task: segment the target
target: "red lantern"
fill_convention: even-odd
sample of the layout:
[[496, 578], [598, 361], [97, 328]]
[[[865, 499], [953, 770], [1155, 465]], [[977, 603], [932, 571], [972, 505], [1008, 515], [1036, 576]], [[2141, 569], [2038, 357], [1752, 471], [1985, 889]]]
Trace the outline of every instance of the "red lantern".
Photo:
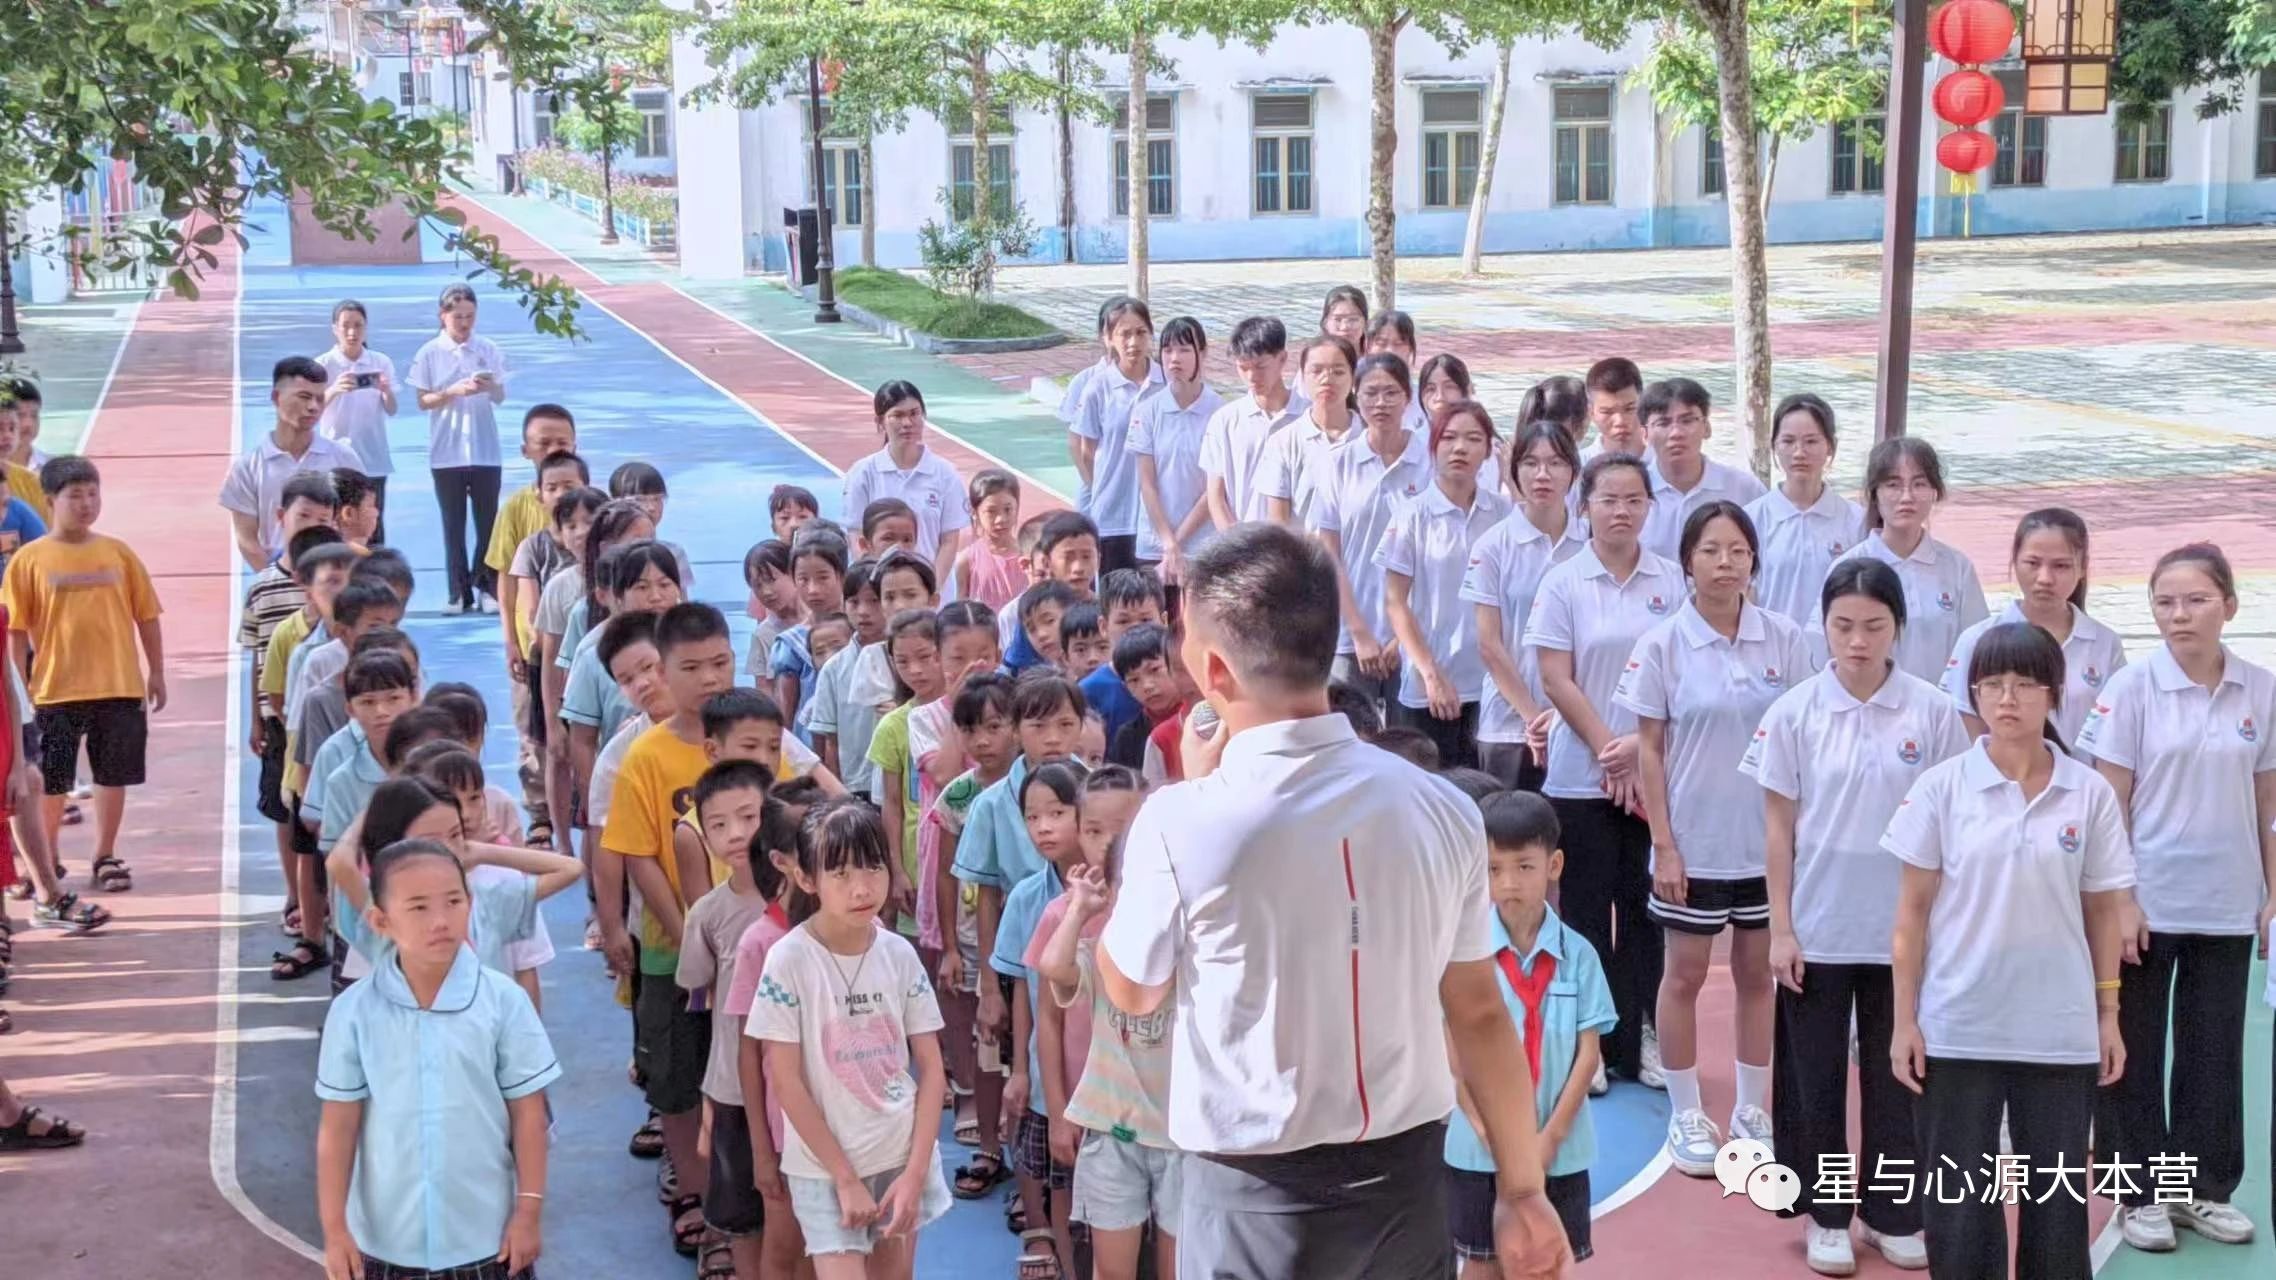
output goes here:
[[1990, 62], [2004, 56], [2014, 34], [2014, 17], [2008, 6], [1998, 0], [1949, 0], [1930, 19], [1929, 31], [1930, 43], [1939, 54], [1956, 63], [1968, 65]]
[[1932, 100], [1937, 116], [1948, 123], [1965, 128], [1973, 127], [1997, 116], [2005, 106], [2003, 89], [1995, 78], [1979, 70], [1963, 69], [1944, 76], [1935, 86]]
[[1944, 135], [1938, 142], [1937, 159], [1942, 166], [1955, 173], [1972, 174], [1990, 166], [1996, 158], [1997, 144], [1991, 136], [1979, 130], [1966, 129]]
[[844, 65], [839, 59], [824, 59], [821, 65], [821, 74], [825, 93], [835, 95], [838, 90]]

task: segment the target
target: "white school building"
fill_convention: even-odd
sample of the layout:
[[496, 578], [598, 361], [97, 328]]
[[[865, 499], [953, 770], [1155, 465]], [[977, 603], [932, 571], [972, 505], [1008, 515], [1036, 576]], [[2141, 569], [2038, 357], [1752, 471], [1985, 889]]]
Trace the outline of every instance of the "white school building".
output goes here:
[[[1365, 256], [1370, 77], [1365, 36], [1356, 27], [1286, 27], [1266, 48], [1172, 39], [1161, 50], [1175, 65], [1154, 90], [1147, 113], [1150, 250], [1156, 261]], [[1576, 37], [1518, 43], [1486, 231], [1488, 252], [1716, 244], [1728, 239], [1717, 145], [1704, 130], [1671, 127], [1627, 77], [1650, 38], [1642, 31], [1624, 49], [1609, 52]], [[2243, 111], [2200, 121], [2198, 92], [2182, 94], [2144, 123], [2120, 126], [2116, 116], [2048, 118], [2023, 115], [2020, 64], [1992, 67], [2007, 82], [2009, 110], [1992, 124], [2001, 155], [1967, 213], [1972, 235], [2217, 225], [2276, 221], [2276, 68], [2252, 79]], [[700, 50], [683, 41], [675, 50], [672, 134], [688, 164], [679, 164], [682, 266], [693, 275], [727, 276], [785, 265], [784, 212], [813, 202], [805, 97], [791, 96], [754, 110], [688, 106], [684, 94], [712, 76]], [[1395, 204], [1401, 253], [1458, 253], [1486, 118], [1493, 49], [1451, 55], [1426, 33], [1409, 29], [1398, 42]], [[1041, 232], [1032, 262], [1122, 260], [1126, 229], [1117, 174], [1124, 155], [1122, 123], [1073, 122], [1073, 226], [1060, 225], [1061, 156], [1056, 114], [1021, 110], [999, 123], [991, 145], [997, 197], [1016, 199]], [[860, 218], [872, 218], [880, 265], [917, 266], [919, 227], [943, 216], [941, 191], [971, 181], [969, 120], [916, 116], [902, 132], [873, 139], [873, 172], [864, 173], [852, 139], [825, 142], [839, 263], [859, 261]], [[1782, 144], [1768, 229], [1773, 242], [1873, 239], [1881, 235], [1883, 166], [1859, 137], [1883, 123], [1877, 116]], [[1932, 158], [1938, 126], [1931, 115], [1923, 139], [1922, 234], [1960, 235], [1963, 205]], [[1121, 99], [1124, 60], [1108, 58], [1107, 97]]]

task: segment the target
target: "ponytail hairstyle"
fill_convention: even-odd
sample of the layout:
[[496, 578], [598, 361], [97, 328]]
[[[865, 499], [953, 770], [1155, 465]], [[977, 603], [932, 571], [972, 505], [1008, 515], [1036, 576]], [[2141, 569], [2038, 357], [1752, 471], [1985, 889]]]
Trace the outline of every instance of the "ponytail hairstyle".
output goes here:
[[597, 600], [603, 583], [597, 567], [603, 549], [627, 540], [629, 530], [638, 522], [649, 518], [645, 510], [630, 498], [616, 498], [603, 505], [595, 515], [583, 547], [578, 549], [578, 561], [584, 576], [584, 593], [588, 611], [588, 626], [598, 625], [607, 616]]
[[1322, 335], [1326, 334], [1326, 324], [1337, 306], [1348, 302], [1357, 309], [1364, 329], [1369, 317], [1369, 302], [1367, 296], [1361, 289], [1351, 285], [1339, 285], [1330, 289], [1325, 296], [1321, 310], [1319, 324]]
[[1045, 788], [1062, 804], [1079, 811], [1081, 798], [1090, 771], [1078, 760], [1068, 758], [1049, 761], [1029, 771], [1019, 791], [1020, 809], [1024, 813], [1026, 794], [1038, 786]]
[[2149, 579], [2153, 596], [2157, 580], [2170, 569], [2185, 565], [2196, 568], [2210, 579], [2226, 602], [2233, 603], [2238, 599], [2233, 568], [2221, 548], [2212, 543], [2200, 541], [2183, 545], [2162, 555], [2157, 562]]
[[2089, 559], [2089, 535], [2085, 520], [2067, 508], [2049, 507], [2031, 511], [2020, 519], [2012, 541], [2010, 557], [2011, 566], [2019, 555], [2027, 538], [2033, 533], [2045, 530], [2060, 533], [2079, 560], [2079, 581], [2068, 597], [2068, 603], [2083, 611], [2087, 599]]
[[1970, 661], [1967, 678], [1970, 710], [1980, 719], [1988, 719], [1976, 699], [1976, 687], [1987, 679], [2010, 674], [2043, 684], [2048, 690], [2048, 713], [2042, 724], [2043, 736], [2059, 754], [2069, 754], [2054, 725], [2055, 713], [2060, 709], [2065, 678], [2065, 664], [2061, 645], [2045, 630], [2029, 622], [1997, 623], [1980, 636]]
[[1517, 413], [1520, 430], [1540, 421], [1559, 426], [1576, 443], [1584, 435], [1588, 418], [1587, 390], [1580, 379], [1565, 375], [1558, 375], [1538, 381], [1523, 394]]
[[1537, 444], [1546, 443], [1569, 470], [1572, 477], [1567, 486], [1568, 491], [1578, 481], [1583, 467], [1574, 436], [1560, 423], [1551, 419], [1536, 419], [1521, 423], [1507, 455], [1508, 481], [1512, 492], [1520, 492], [1519, 468]]
[[437, 858], [445, 861], [458, 870], [463, 888], [466, 883], [464, 867], [454, 852], [441, 842], [423, 838], [393, 841], [367, 859], [370, 888], [372, 900], [384, 907], [387, 896], [386, 884], [398, 868], [423, 858]]
[[383, 850], [404, 840], [408, 830], [418, 819], [434, 808], [447, 806], [453, 814], [459, 813], [455, 797], [449, 792], [420, 777], [396, 777], [381, 783], [374, 791], [364, 810], [360, 842], [364, 851]]
[[1821, 397], [1813, 393], [1804, 392], [1790, 395], [1780, 401], [1771, 417], [1773, 442], [1777, 439], [1778, 425], [1795, 412], [1806, 413], [1813, 419], [1825, 438], [1831, 453], [1837, 443], [1835, 414], [1830, 405]]
[[1891, 566], [1870, 556], [1850, 556], [1837, 561], [1830, 567], [1821, 592], [1820, 607], [1821, 624], [1836, 600], [1851, 596], [1862, 596], [1877, 601], [1889, 610], [1893, 617], [1897, 634], [1901, 636], [1907, 620], [1905, 599], [1902, 581]]

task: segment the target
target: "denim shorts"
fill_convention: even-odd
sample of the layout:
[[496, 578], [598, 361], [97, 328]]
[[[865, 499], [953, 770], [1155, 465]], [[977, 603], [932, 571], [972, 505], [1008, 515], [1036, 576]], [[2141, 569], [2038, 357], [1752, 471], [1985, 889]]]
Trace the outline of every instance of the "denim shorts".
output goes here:
[[[793, 1212], [804, 1236], [808, 1255], [853, 1254], [868, 1255], [879, 1238], [877, 1224], [849, 1229], [841, 1224], [839, 1197], [831, 1179], [791, 1175], [786, 1177]], [[952, 1204], [951, 1194], [941, 1172], [936, 1152], [920, 1202], [919, 1221], [903, 1235], [913, 1239], [915, 1231], [945, 1216]], [[897, 1168], [863, 1179], [873, 1198], [881, 1202], [903, 1169]]]
[[1162, 1232], [1174, 1237], [1178, 1234], [1178, 1201], [1181, 1185], [1182, 1153], [1164, 1148], [1150, 1147], [1093, 1130], [1084, 1132], [1073, 1177], [1070, 1219], [1102, 1231], [1134, 1230], [1152, 1220]]

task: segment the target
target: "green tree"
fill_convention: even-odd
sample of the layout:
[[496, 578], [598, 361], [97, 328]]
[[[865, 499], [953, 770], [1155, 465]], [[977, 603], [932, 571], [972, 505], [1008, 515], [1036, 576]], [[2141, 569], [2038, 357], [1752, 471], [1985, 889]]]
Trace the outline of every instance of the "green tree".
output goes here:
[[2112, 69], [2112, 92], [2124, 116], [2136, 118], [2169, 101], [2180, 91], [2202, 87], [2208, 91], [2197, 109], [2201, 117], [2210, 118], [2236, 111], [2251, 98], [2245, 81], [2264, 67], [2276, 64], [2276, 0], [2124, 0], [2118, 7], [2117, 56]]
[[200, 274], [219, 264], [215, 246], [241, 230], [252, 207], [266, 201], [305, 195], [316, 221], [338, 234], [375, 238], [372, 211], [401, 204], [440, 228], [448, 244], [518, 298], [543, 333], [575, 334], [575, 294], [565, 285], [520, 267], [438, 198], [458, 158], [435, 123], [400, 115], [389, 102], [367, 102], [349, 72], [300, 44], [284, 0], [109, 0], [100, 4], [7, 0], [0, 24], [0, 209], [20, 209], [43, 187], [82, 193], [102, 181], [101, 161], [122, 158], [157, 196], [163, 220], [109, 241], [98, 262], [68, 244], [34, 244], [32, 251], [79, 255], [85, 264], [109, 270], [150, 269], [185, 296], [195, 297]]

